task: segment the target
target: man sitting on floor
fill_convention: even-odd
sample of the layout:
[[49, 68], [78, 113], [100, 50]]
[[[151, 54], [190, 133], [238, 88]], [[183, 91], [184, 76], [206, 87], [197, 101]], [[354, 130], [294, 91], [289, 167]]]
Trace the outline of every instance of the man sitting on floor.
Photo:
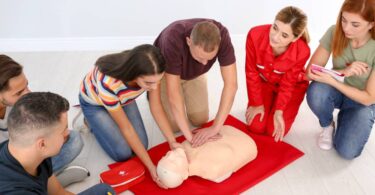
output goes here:
[[[59, 95], [47, 92], [32, 92], [23, 96], [18, 100], [9, 114], [8, 122], [9, 140], [0, 144], [0, 194], [51, 194], [55, 195], [64, 194], [73, 194], [64, 189], [53, 174], [51, 157], [59, 153], [69, 134], [67, 119], [67, 112], [69, 108], [69, 104], [67, 100]], [[105, 184], [98, 184], [79, 194], [96, 195], [105, 195], [114, 194], [113, 188]]]
[[[0, 55], [0, 143], [8, 139], [7, 124], [7, 119], [12, 107], [19, 98], [30, 92], [28, 85], [28, 81], [23, 71], [23, 67], [18, 63], [8, 56], [4, 55]], [[68, 165], [79, 155], [83, 147], [83, 141], [78, 131], [70, 131], [69, 137], [65, 141], [61, 150], [56, 156], [52, 157], [53, 171], [62, 185], [65, 186], [75, 182], [81, 181], [89, 176], [89, 172], [85, 167]]]

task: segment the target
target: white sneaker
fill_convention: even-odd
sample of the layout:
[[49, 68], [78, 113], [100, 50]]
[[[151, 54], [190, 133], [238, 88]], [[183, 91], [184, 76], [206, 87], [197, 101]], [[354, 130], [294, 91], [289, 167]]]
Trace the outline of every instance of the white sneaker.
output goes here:
[[335, 125], [333, 121], [330, 126], [322, 128], [322, 131], [320, 135], [319, 134], [318, 142], [318, 146], [323, 150], [330, 150], [333, 146], [333, 134], [335, 129]]
[[84, 117], [82, 110], [79, 106], [78, 108], [79, 110], [75, 117], [73, 119], [72, 126], [74, 130], [77, 130], [83, 133], [87, 133], [90, 132], [90, 128], [89, 128], [85, 118]]
[[56, 176], [62, 186], [65, 187], [73, 183], [79, 182], [84, 180], [85, 179], [90, 176], [90, 172], [85, 168], [81, 166], [74, 165], [70, 165], [72, 166], [69, 166], [64, 169], [59, 173]]

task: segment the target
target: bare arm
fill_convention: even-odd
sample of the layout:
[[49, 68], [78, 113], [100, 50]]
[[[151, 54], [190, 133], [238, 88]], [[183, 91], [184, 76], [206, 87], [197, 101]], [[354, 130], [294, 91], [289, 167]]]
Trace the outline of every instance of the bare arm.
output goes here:
[[163, 134], [165, 138], [168, 142], [171, 147], [173, 146], [173, 145], [176, 141], [170, 124], [168, 120], [164, 109], [162, 106], [160, 95], [160, 84], [159, 84], [156, 89], [149, 92], [149, 104], [151, 112], [155, 120]]
[[330, 56], [330, 52], [326, 50], [323, 46], [319, 45], [317, 49], [316, 49], [309, 62], [306, 71], [307, 69], [306, 73], [308, 78], [311, 79], [310, 77], [312, 73], [310, 68], [312, 63], [313, 64], [319, 65], [325, 67], [328, 61]]
[[52, 175], [48, 180], [48, 194], [53, 195], [74, 195], [74, 194], [70, 192], [65, 190], [61, 185], [57, 179], [55, 175]]
[[375, 73], [373, 70], [367, 82], [366, 87], [364, 90], [360, 90], [356, 88], [352, 87], [336, 81], [332, 86], [333, 86], [344, 94], [348, 97], [364, 105], [368, 106], [372, 104], [375, 104]]
[[123, 110], [124, 109], [118, 109], [113, 111], [109, 111], [109, 112], [111, 116], [118, 126], [122, 134], [132, 150], [147, 168], [149, 171], [154, 182], [156, 182], [160, 187], [165, 188], [166, 188], [160, 181], [158, 177], [156, 172], [156, 168], [147, 152], [146, 148], [144, 147], [132, 125], [128, 119], [128, 118]]
[[199, 131], [193, 136], [192, 144], [193, 148], [202, 145], [213, 137], [217, 136], [227, 117], [231, 109], [238, 86], [237, 86], [236, 63], [230, 65], [221, 67], [221, 73], [224, 81], [224, 85], [221, 96], [220, 105], [212, 126], [203, 129]]
[[331, 85], [333, 87], [334, 87], [346, 96], [355, 101], [367, 106], [375, 103], [375, 75], [374, 70], [371, 74], [367, 82], [366, 88], [364, 90], [360, 90], [356, 88], [347, 85], [343, 83], [339, 82], [327, 74], [323, 73], [316, 72], [312, 73], [310, 69], [310, 64], [315, 64], [325, 66], [329, 58], [330, 54], [328, 51], [321, 46], [319, 46], [314, 53], [309, 63], [307, 71], [308, 77], [313, 80]]
[[328, 84], [340, 91], [342, 93], [346, 96], [355, 101], [367, 106], [372, 105], [370, 104], [375, 104], [375, 74], [373, 71], [371, 74], [367, 82], [366, 88], [364, 90], [360, 90], [351, 86], [345, 84], [338, 81], [329, 75], [325, 73], [320, 72], [316, 72], [315, 74], [314, 72], [311, 78], [316, 81]]
[[148, 169], [151, 169], [154, 165], [149, 156], [145, 147], [144, 147], [132, 125], [125, 113], [122, 109], [118, 109], [113, 111], [109, 111], [109, 113], [118, 126], [120, 131], [125, 139], [128, 143], [131, 148], [134, 152]]
[[188, 121], [187, 121], [184, 101], [181, 92], [180, 94], [181, 89], [180, 82], [180, 76], [171, 74], [165, 73], [167, 89], [167, 95], [170, 106], [170, 108], [175, 119], [177, 125], [180, 129], [184, 135], [186, 139], [190, 142], [192, 141], [192, 134], [190, 130]]
[[220, 130], [224, 123], [232, 107], [236, 92], [238, 88], [237, 79], [236, 65], [235, 63], [230, 65], [221, 67], [221, 72], [224, 83], [224, 86], [222, 91], [220, 103], [218, 111], [215, 117], [213, 125], [217, 130], [217, 132]]

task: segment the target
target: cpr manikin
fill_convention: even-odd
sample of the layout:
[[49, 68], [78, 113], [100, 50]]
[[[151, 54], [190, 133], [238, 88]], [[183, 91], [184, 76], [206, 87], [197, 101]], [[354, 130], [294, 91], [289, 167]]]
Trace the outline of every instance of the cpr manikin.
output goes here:
[[253, 139], [243, 132], [231, 126], [223, 126], [220, 132], [222, 138], [216, 141], [208, 142], [201, 146], [193, 149], [188, 141], [182, 142], [183, 148], [179, 148], [169, 151], [159, 162], [157, 166], [157, 173], [163, 184], [170, 188], [174, 188], [182, 184], [183, 181], [189, 176], [198, 176], [211, 181], [219, 183], [228, 178], [233, 173], [249, 162], [256, 158], [257, 154], [257, 148]]

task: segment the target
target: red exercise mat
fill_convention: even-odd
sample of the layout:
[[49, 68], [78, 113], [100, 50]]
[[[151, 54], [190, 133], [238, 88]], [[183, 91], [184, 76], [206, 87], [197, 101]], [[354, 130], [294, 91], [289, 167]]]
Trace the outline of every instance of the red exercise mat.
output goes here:
[[[232, 176], [221, 183], [215, 183], [195, 176], [191, 176], [178, 187], [173, 189], [168, 189], [166, 190], [159, 187], [153, 182], [148, 171], [146, 171], [145, 178], [142, 182], [131, 187], [130, 190], [136, 194], [143, 195], [151, 194], [154, 195], [187, 195], [203, 195], [214, 194], [227, 195], [238, 194], [250, 188], [300, 157], [303, 156], [304, 153], [292, 146], [284, 142], [277, 143], [270, 137], [258, 135], [248, 132], [245, 124], [232, 116], [229, 115], [225, 122], [226, 125], [229, 125], [241, 130], [252, 137], [256, 143], [258, 150], [257, 158], [246, 165], [236, 172], [231, 175]], [[156, 164], [166, 153], [170, 149], [168, 143], [165, 142], [150, 149], [149, 152], [152, 161]], [[185, 140], [183, 136], [177, 138], [178, 143]], [[212, 125], [212, 121], [204, 125], [204, 127]]]

